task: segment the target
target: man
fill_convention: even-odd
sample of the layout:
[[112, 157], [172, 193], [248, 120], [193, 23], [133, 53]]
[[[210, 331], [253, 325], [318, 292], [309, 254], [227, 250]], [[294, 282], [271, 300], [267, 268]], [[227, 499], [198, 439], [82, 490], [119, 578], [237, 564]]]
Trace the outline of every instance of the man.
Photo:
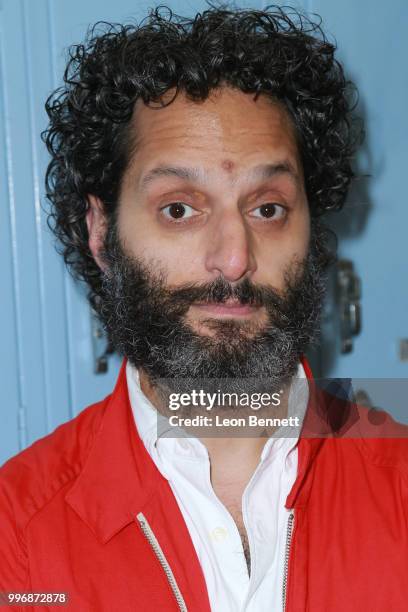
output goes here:
[[[371, 424], [366, 412], [345, 402], [331, 401], [315, 389], [304, 351], [315, 338], [324, 290], [324, 270], [330, 259], [325, 232], [317, 217], [326, 210], [342, 208], [353, 173], [350, 164], [355, 144], [344, 75], [319, 27], [273, 8], [264, 12], [211, 9], [189, 21], [155, 10], [141, 26], [114, 27], [91, 34], [85, 45], [74, 48], [65, 76], [65, 86], [46, 103], [51, 123], [44, 137], [52, 157], [46, 178], [55, 233], [64, 246], [64, 258], [76, 275], [88, 283], [90, 300], [104, 323], [113, 344], [125, 357], [114, 393], [8, 462], [0, 471], [0, 591], [25, 593], [24, 605], [34, 605], [33, 593], [65, 593], [71, 610], [175, 610], [322, 611], [406, 609], [408, 457], [404, 430], [385, 414], [380, 427]], [[273, 413], [282, 425], [262, 424], [240, 436], [237, 425], [217, 435], [214, 428], [198, 428], [193, 436], [180, 418], [172, 429], [170, 401], [191, 394], [179, 414], [184, 418], [210, 412], [194, 403], [193, 390], [209, 398], [214, 390], [240, 394], [265, 389], [265, 383], [279, 400]], [[228, 408], [216, 399], [217, 417], [249, 415], [236, 402]], [[284, 429], [292, 417], [298, 431]]]

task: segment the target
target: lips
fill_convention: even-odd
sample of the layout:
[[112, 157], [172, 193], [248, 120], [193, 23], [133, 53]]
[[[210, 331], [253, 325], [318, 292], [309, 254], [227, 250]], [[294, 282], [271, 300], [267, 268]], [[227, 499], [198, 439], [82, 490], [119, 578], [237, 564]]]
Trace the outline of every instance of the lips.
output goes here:
[[223, 315], [228, 315], [243, 316], [253, 314], [258, 308], [245, 304], [241, 304], [238, 300], [228, 300], [223, 303], [203, 303], [195, 304], [194, 306], [207, 313]]

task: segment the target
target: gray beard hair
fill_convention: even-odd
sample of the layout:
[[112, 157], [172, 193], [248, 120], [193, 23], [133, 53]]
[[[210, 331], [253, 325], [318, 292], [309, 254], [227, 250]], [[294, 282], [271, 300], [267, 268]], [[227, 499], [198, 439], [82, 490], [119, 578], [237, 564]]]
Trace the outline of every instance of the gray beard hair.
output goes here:
[[[114, 225], [108, 230], [103, 257], [110, 271], [104, 277], [97, 310], [113, 345], [134, 367], [143, 369], [159, 395], [165, 399], [171, 393], [183, 393], [199, 388], [211, 393], [220, 389], [227, 393], [246, 393], [278, 390], [287, 385], [296, 372], [301, 353], [318, 338], [318, 324], [325, 291], [325, 274], [316, 254], [317, 247], [312, 240], [308, 255], [303, 262], [292, 262], [285, 273], [285, 290], [283, 296], [268, 288], [276, 304], [267, 306], [269, 322], [251, 336], [247, 336], [252, 324], [243, 321], [211, 319], [208, 324], [217, 331], [213, 338], [195, 332], [185, 321], [184, 317], [168, 306], [172, 304], [167, 293], [164, 273], [151, 272], [152, 267], [130, 257], [124, 252]], [[229, 283], [220, 279], [219, 284], [223, 291]]]

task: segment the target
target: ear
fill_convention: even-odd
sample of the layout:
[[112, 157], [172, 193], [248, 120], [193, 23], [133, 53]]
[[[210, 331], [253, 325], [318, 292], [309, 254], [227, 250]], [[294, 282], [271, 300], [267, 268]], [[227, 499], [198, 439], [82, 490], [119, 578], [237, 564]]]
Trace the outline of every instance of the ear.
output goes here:
[[96, 195], [89, 194], [87, 198], [89, 206], [86, 216], [86, 220], [89, 238], [88, 243], [91, 252], [98, 266], [104, 271], [106, 267], [101, 258], [100, 255], [103, 245], [107, 227], [106, 218], [102, 201]]

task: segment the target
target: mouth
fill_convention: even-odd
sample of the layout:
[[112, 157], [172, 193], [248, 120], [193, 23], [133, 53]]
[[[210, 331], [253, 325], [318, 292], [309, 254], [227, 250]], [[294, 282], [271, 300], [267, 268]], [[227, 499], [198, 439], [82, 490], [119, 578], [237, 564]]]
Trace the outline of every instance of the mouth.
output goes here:
[[193, 307], [204, 314], [207, 314], [215, 316], [228, 317], [246, 317], [251, 316], [259, 312], [260, 308], [246, 304], [242, 304], [237, 300], [228, 300], [223, 303], [201, 303], [193, 304]]

